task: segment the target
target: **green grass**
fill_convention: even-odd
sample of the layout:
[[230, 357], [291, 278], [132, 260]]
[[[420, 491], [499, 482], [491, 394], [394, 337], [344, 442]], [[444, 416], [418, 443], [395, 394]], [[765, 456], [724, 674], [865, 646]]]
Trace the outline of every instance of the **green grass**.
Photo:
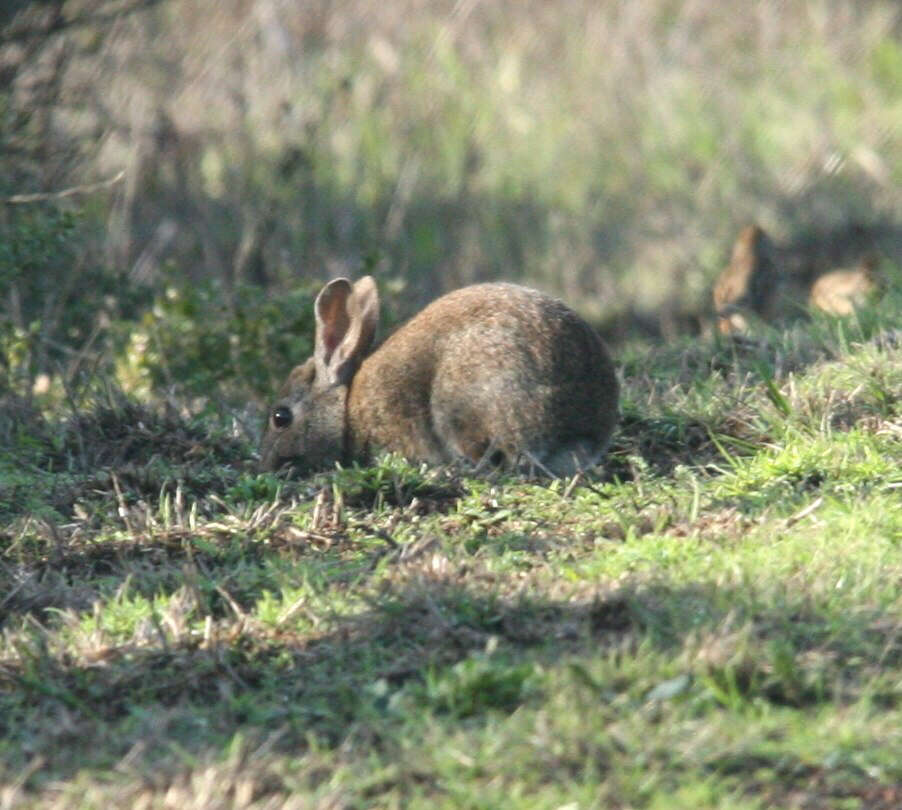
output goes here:
[[210, 421], [193, 421], [123, 401], [102, 402], [75, 422], [19, 414], [16, 450], [2, 463], [3, 523], [0, 527], [0, 803], [25, 807], [379, 807], [894, 808], [902, 801], [902, 448], [899, 441], [902, 362], [885, 320], [865, 326], [827, 320], [748, 343], [701, 341], [624, 355], [624, 419], [606, 463], [595, 476], [559, 481], [467, 477], [464, 471], [417, 468], [396, 457], [299, 481], [254, 471], [249, 448]]
[[[894, 810], [902, 805], [902, 396], [899, 210], [902, 185], [902, 50], [894, 1], [794, 0], [778, 4], [596, 3], [367, 4], [155, 4], [95, 19], [74, 8], [56, 33], [5, 48], [3, 195], [54, 189], [126, 172], [127, 184], [73, 199], [4, 207], [0, 250], [0, 456], [0, 808], [160, 808], [775, 808]], [[231, 405], [265, 398], [309, 347], [313, 297], [328, 274], [377, 275], [388, 328], [442, 290], [487, 278], [524, 279], [559, 294], [614, 337], [623, 381], [621, 423], [605, 464], [591, 475], [550, 482], [423, 468], [394, 457], [301, 480], [256, 471], [252, 446], [260, 415]], [[758, 220], [794, 260], [824, 271], [877, 247], [891, 288], [883, 301], [849, 319], [805, 318], [743, 340], [682, 336], [709, 328], [710, 287], [739, 228]], [[7, 33], [41, 22], [32, 2]], [[178, 238], [154, 250], [174, 220]], [[875, 245], [855, 242], [871, 228]]]

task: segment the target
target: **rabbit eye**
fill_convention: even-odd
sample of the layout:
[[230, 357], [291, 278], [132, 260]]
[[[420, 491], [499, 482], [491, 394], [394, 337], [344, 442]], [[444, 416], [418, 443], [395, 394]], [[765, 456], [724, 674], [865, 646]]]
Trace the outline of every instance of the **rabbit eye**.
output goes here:
[[272, 413], [272, 419], [273, 425], [277, 428], [284, 428], [291, 424], [293, 417], [292, 411], [288, 408], [284, 406], [279, 406], [274, 409]]

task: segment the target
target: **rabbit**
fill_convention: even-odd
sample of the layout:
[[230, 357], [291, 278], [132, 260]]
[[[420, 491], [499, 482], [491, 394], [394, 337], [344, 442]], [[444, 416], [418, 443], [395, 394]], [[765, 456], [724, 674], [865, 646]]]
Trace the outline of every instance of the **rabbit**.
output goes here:
[[734, 244], [729, 265], [718, 277], [713, 288], [713, 300], [718, 330], [726, 335], [747, 332], [749, 326], [746, 315], [750, 312], [766, 320], [772, 319], [778, 294], [778, 274], [776, 260], [776, 248], [764, 230], [755, 223], [743, 228]]
[[618, 418], [618, 380], [607, 348], [593, 329], [565, 304], [537, 291], [509, 283], [484, 283], [461, 288], [436, 299], [388, 338], [381, 346], [371, 351], [379, 318], [379, 298], [375, 280], [368, 275], [354, 283], [342, 277], [325, 284], [315, 300], [315, 344], [313, 356], [292, 370], [270, 412], [261, 444], [261, 467], [273, 471], [289, 461], [305, 473], [352, 461], [368, 462], [378, 451], [396, 451], [409, 459], [437, 464], [467, 461], [477, 465], [536, 471], [551, 476], [569, 475], [597, 463], [607, 447]]
[[858, 308], [881, 295], [885, 290], [885, 280], [878, 270], [878, 258], [873, 255], [868, 255], [853, 269], [836, 270], [821, 275], [812, 285], [809, 301], [811, 307], [836, 316], [846, 316], [851, 314]]

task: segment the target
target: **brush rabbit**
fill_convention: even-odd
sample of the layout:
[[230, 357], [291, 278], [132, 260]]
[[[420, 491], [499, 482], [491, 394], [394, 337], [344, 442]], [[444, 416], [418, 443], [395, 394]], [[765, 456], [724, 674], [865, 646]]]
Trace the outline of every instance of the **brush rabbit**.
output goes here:
[[858, 266], [851, 269], [833, 271], [824, 274], [817, 279], [812, 286], [809, 299], [810, 306], [832, 315], [839, 316], [851, 315], [856, 309], [879, 297], [885, 290], [886, 282], [878, 268], [878, 258], [872, 254], [862, 259]]
[[778, 291], [778, 275], [775, 260], [775, 247], [768, 236], [760, 226], [753, 224], [742, 229], [733, 247], [730, 263], [717, 278], [713, 290], [713, 302], [718, 321], [718, 330], [725, 335], [748, 331], [747, 313], [752, 313], [766, 320], [771, 320]]
[[354, 283], [341, 277], [326, 284], [315, 300], [316, 333], [314, 355], [291, 372], [271, 410], [261, 445], [261, 467], [271, 471], [290, 461], [303, 471], [327, 468], [336, 462], [367, 461], [379, 450], [397, 451], [411, 460], [439, 463], [467, 460], [477, 464], [536, 470], [549, 475], [567, 475], [597, 462], [609, 442], [618, 417], [618, 384], [613, 364], [601, 339], [585, 321], [561, 302], [536, 291], [508, 283], [485, 283], [458, 289], [434, 301], [371, 352], [379, 316], [379, 297], [374, 278], [367, 276]]

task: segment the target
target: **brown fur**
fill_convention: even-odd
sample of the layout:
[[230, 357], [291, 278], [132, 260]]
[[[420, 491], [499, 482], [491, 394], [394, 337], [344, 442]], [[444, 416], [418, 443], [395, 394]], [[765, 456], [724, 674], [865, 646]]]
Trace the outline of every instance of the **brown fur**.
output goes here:
[[829, 272], [818, 278], [812, 286], [809, 301], [811, 307], [836, 316], [847, 316], [883, 292], [885, 283], [877, 268], [878, 263], [875, 257], [867, 256], [856, 268]]
[[[411, 459], [437, 463], [465, 460], [516, 467], [526, 464], [553, 474], [567, 474], [597, 461], [611, 437], [618, 414], [618, 385], [612, 362], [600, 338], [585, 321], [560, 302], [535, 291], [511, 284], [491, 283], [462, 288], [434, 301], [370, 354], [365, 339], [352, 353], [353, 371], [343, 380], [328, 382], [330, 360], [312, 359], [292, 372], [273, 408], [289, 407], [295, 418], [287, 428], [275, 428], [272, 415], [261, 446], [262, 466], [271, 470], [290, 460], [307, 469], [323, 468], [337, 461], [369, 460], [377, 450], [394, 450]], [[361, 279], [347, 298], [349, 311], [354, 309], [357, 290], [363, 285], [369, 296], [376, 291], [371, 278]], [[317, 301], [336, 283], [347, 293], [348, 282], [341, 280], [326, 286]], [[322, 309], [327, 318], [336, 316], [332, 306]]]
[[734, 245], [729, 265], [716, 280], [713, 290], [713, 300], [719, 331], [726, 335], [748, 330], [747, 314], [751, 313], [768, 321], [773, 317], [778, 292], [779, 279], [775, 257], [775, 247], [761, 226], [753, 224], [742, 229]]

